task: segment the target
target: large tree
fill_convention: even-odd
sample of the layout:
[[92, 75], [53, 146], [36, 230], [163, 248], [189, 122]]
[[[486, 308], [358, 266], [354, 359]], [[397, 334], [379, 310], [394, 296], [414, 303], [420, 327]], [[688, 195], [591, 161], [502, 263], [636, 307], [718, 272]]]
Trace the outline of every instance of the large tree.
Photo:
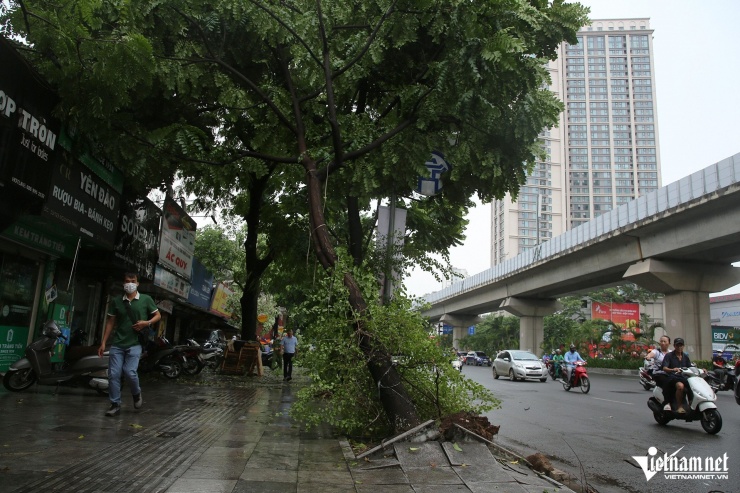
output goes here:
[[[238, 168], [234, 179], [270, 177], [276, 200], [288, 195], [305, 197], [309, 231], [317, 261], [330, 272], [338, 265], [336, 242], [329, 230], [327, 217], [342, 208], [351, 256], [363, 242], [361, 213], [373, 198], [410, 196], [432, 150], [441, 151], [454, 166], [440, 196], [409, 204], [412, 227], [416, 208], [444, 223], [465, 211], [475, 193], [484, 202], [516, 191], [541, 149], [536, 138], [540, 131], [557, 123], [562, 104], [546, 87], [549, 77], [544, 62], [555, 57], [560, 41], [575, 42], [575, 31], [586, 22], [586, 8], [556, 0], [495, 0], [472, 2], [449, 0], [304, 1], [218, 0], [207, 2], [172, 0], [118, 2], [81, 0], [64, 4], [41, 0], [13, 3], [3, 19], [4, 30], [29, 41], [28, 56], [57, 87], [61, 96], [60, 115], [82, 134], [105, 144], [105, 153], [135, 170], [146, 170], [154, 164], [186, 168], [185, 163], [218, 164], [207, 173], [220, 174], [226, 162]], [[355, 332], [391, 423], [399, 430], [417, 423], [417, 416], [386, 350], [377, 344], [363, 317], [370, 301], [348, 269], [342, 276], [354, 315]], [[425, 234], [421, 227], [410, 234]]]

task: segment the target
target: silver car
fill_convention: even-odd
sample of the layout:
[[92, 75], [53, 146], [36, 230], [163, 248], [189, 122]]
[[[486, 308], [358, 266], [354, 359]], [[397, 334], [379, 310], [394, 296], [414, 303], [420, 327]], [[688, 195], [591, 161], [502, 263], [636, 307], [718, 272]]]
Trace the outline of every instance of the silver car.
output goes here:
[[493, 363], [492, 368], [493, 378], [497, 379], [501, 376], [508, 376], [513, 382], [518, 379], [525, 380], [539, 380], [542, 382], [546, 382], [548, 374], [546, 365], [534, 354], [528, 351], [518, 350], [505, 350], [498, 353]]

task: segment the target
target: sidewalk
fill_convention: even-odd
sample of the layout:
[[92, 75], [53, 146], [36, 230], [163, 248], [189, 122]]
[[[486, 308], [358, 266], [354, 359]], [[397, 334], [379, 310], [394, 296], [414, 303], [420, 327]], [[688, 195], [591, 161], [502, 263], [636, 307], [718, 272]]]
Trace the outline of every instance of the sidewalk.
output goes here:
[[203, 493], [289, 492], [426, 493], [449, 492], [536, 492], [569, 491], [523, 467], [493, 456], [484, 444], [463, 442], [458, 452], [451, 444], [398, 442], [384, 453], [391, 456], [357, 460], [343, 437], [335, 436], [328, 426], [306, 432], [287, 415], [301, 383], [301, 376], [286, 384], [269, 371], [265, 377], [245, 377], [240, 387], [209, 385], [210, 376], [182, 378], [176, 382], [148, 375], [143, 382], [144, 407], [137, 411], [125, 394], [121, 415], [113, 419], [103, 416], [109, 402], [91, 390], [62, 387], [56, 395], [54, 387], [34, 386], [26, 393], [11, 393], [0, 387], [0, 437], [0, 492], [13, 493], [45, 491], [106, 493], [111, 492]]

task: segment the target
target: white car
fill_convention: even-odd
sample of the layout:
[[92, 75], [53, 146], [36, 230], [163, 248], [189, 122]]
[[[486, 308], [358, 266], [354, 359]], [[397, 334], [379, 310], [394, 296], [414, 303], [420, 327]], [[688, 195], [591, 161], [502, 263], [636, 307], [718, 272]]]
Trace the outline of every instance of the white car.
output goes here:
[[508, 376], [513, 382], [518, 379], [525, 380], [539, 380], [544, 383], [547, 379], [548, 375], [546, 364], [541, 361], [536, 355], [528, 351], [516, 350], [505, 350], [498, 353], [494, 361], [492, 367], [493, 378], [497, 379], [501, 376]]

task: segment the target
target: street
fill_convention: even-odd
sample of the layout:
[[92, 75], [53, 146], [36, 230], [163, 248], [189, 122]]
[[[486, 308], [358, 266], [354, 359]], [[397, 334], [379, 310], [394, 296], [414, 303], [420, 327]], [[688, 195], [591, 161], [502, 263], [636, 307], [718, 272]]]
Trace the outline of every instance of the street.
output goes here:
[[[590, 373], [591, 391], [583, 395], [578, 388], [565, 392], [561, 383], [548, 379], [547, 383], [512, 381], [502, 378], [494, 381], [490, 367], [463, 366], [463, 374], [491, 390], [502, 402], [502, 408], [487, 414], [490, 423], [501, 426], [496, 442], [525, 456], [537, 452], [546, 454], [555, 467], [585, 479], [601, 493], [631, 492], [716, 491], [727, 492], [736, 491], [740, 476], [737, 470], [740, 460], [736, 448], [740, 440], [740, 409], [730, 392], [719, 392], [717, 403], [723, 422], [722, 430], [716, 435], [706, 434], [698, 421], [691, 422], [671, 421], [666, 427], [657, 424], [646, 404], [651, 392], [643, 390], [636, 376], [607, 375]], [[676, 456], [695, 457], [721, 457], [725, 452], [728, 456], [729, 480], [668, 480], [658, 473], [648, 481], [632, 456], [648, 456], [649, 447], [657, 447], [659, 456], [671, 454], [684, 447]]]

